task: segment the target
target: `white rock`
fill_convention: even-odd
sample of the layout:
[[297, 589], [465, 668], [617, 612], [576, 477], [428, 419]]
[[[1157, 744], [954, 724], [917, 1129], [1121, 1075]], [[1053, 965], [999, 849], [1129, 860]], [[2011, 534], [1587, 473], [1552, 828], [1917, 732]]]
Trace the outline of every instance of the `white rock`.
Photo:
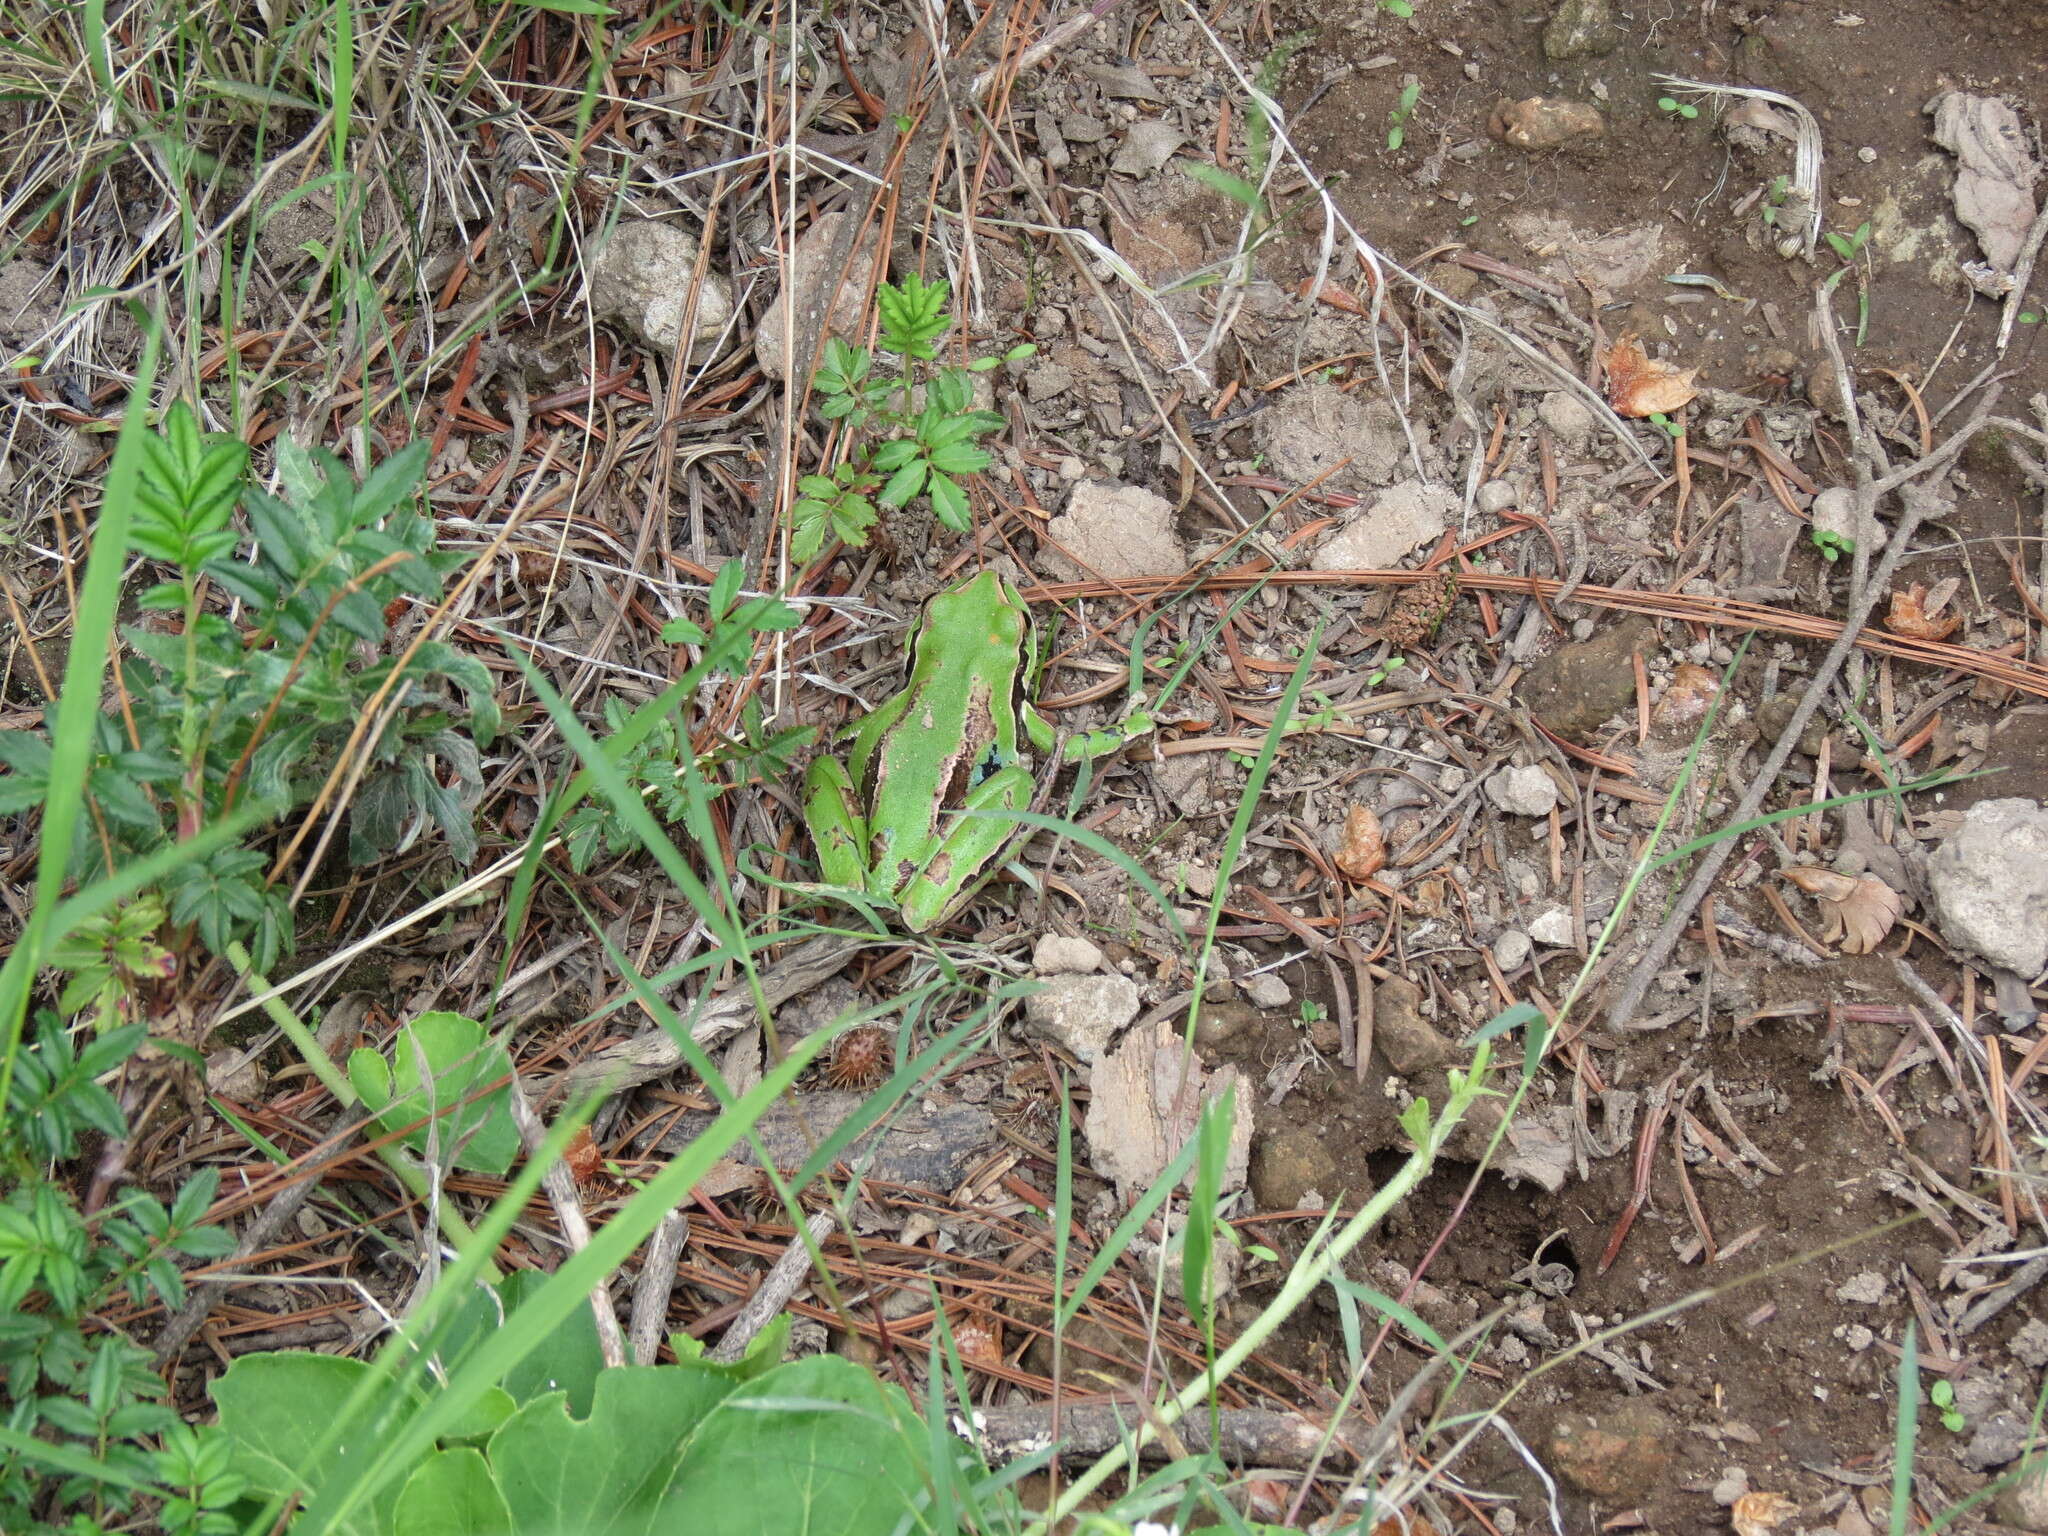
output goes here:
[[1100, 969], [1103, 961], [1102, 951], [1092, 942], [1082, 937], [1047, 933], [1040, 936], [1033, 950], [1033, 970], [1041, 976], [1072, 974], [1090, 974]]
[[1285, 1010], [1292, 1002], [1292, 991], [1276, 973], [1261, 973], [1239, 979], [1237, 985], [1247, 1001], [1257, 1008], [1269, 1011]]
[[1560, 908], [1553, 908], [1540, 915], [1530, 923], [1528, 931], [1533, 942], [1549, 947], [1558, 948], [1570, 948], [1575, 942], [1573, 923], [1569, 913]]
[[1503, 973], [1511, 973], [1520, 967], [1529, 957], [1534, 946], [1530, 935], [1518, 929], [1509, 928], [1501, 932], [1493, 942], [1492, 951], [1495, 962]]
[[[789, 293], [793, 291], [797, 301], [795, 344], [800, 351], [805, 341], [801, 331], [805, 314], [831, 275], [826, 270], [845, 221], [855, 215], [842, 211], [823, 214], [796, 240], [790, 256], [790, 284], [770, 304], [755, 335], [755, 356], [764, 373], [773, 380], [783, 380], [786, 372], [784, 318]], [[846, 276], [824, 316], [824, 334], [854, 339], [863, 325], [865, 299], [874, 273], [873, 240], [862, 240], [849, 257]]]
[[1539, 764], [1504, 766], [1487, 780], [1485, 787], [1488, 798], [1502, 810], [1515, 815], [1534, 817], [1546, 815], [1558, 804], [1559, 796], [1555, 782]]
[[1581, 448], [1589, 443], [1598, 424], [1594, 413], [1575, 395], [1559, 391], [1546, 394], [1538, 406], [1538, 417], [1552, 434], [1570, 447]]
[[[622, 221], [589, 264], [589, 303], [594, 315], [616, 319], [649, 345], [672, 357], [676, 351], [696, 274], [699, 252], [698, 239], [675, 223], [642, 219]], [[724, 278], [708, 271], [698, 291], [692, 349], [714, 341], [730, 321], [734, 312], [729, 288]]]
[[2048, 965], [2048, 810], [2033, 800], [2010, 798], [1982, 801], [1968, 810], [1960, 827], [1929, 857], [1928, 876], [1934, 914], [1943, 936], [1959, 948], [1975, 952], [1992, 963], [2030, 979]]
[[1866, 544], [1871, 553], [1881, 550], [1888, 541], [1888, 531], [1872, 514], [1858, 518], [1854, 493], [1848, 489], [1836, 487], [1823, 490], [1815, 497], [1810, 509], [1813, 531], [1830, 533], [1859, 545]]
[[1043, 564], [1060, 579], [1075, 580], [1096, 576], [1111, 579], [1180, 574], [1188, 564], [1187, 551], [1175, 529], [1173, 504], [1144, 488], [1099, 480], [1085, 480], [1075, 484], [1063, 513], [1048, 522]]
[[1320, 545], [1310, 564], [1319, 571], [1383, 569], [1392, 568], [1405, 554], [1438, 538], [1462, 510], [1461, 498], [1446, 488], [1408, 480], [1381, 494]]
[[1833, 1293], [1836, 1300], [1854, 1305], [1875, 1305], [1885, 1301], [1889, 1288], [1883, 1274], [1873, 1270], [1858, 1273], [1836, 1288]]
[[1025, 1032], [1050, 1040], [1064, 1048], [1083, 1064], [1092, 1064], [1102, 1057], [1116, 1035], [1135, 1018], [1142, 1003], [1135, 983], [1121, 975], [1067, 975], [1053, 978], [1025, 1000]]

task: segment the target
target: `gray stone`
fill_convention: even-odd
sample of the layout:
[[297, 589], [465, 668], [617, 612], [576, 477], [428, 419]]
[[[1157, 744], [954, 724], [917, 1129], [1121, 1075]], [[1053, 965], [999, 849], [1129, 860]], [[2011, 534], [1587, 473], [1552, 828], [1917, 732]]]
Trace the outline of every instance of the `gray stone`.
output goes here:
[[673, 222], [641, 219], [622, 221], [589, 264], [589, 307], [600, 317], [616, 319], [648, 345], [669, 356], [676, 354], [693, 287], [697, 290], [695, 324], [688, 351], [716, 341], [733, 317], [733, 303], [725, 279], [707, 270], [701, 286], [695, 281], [700, 247], [697, 238]]
[[2030, 1437], [2030, 1427], [2027, 1420], [2009, 1411], [1999, 1411], [1976, 1424], [1970, 1439], [1957, 1453], [1959, 1461], [1974, 1470], [1983, 1471], [2008, 1465], [2019, 1458], [2027, 1448]]
[[1180, 574], [1188, 564], [1187, 550], [1175, 530], [1173, 504], [1144, 488], [1099, 480], [1085, 480], [1074, 485], [1064, 512], [1047, 523], [1044, 564], [1058, 579], [1121, 578]]
[[1033, 970], [1041, 976], [1090, 974], [1099, 970], [1104, 958], [1101, 950], [1092, 942], [1082, 937], [1045, 933], [1037, 940], [1033, 953]]
[[1373, 1042], [1394, 1072], [1405, 1077], [1439, 1067], [1455, 1059], [1457, 1052], [1450, 1042], [1421, 1015], [1420, 1006], [1423, 994], [1420, 987], [1402, 977], [1393, 977], [1379, 983], [1374, 990]]
[[1049, 1040], [1062, 1047], [1083, 1064], [1094, 1064], [1107, 1051], [1112, 1040], [1136, 1017], [1142, 1002], [1134, 982], [1120, 975], [1065, 975], [1052, 978], [1025, 1003], [1025, 1032]]
[[1574, 925], [1570, 914], [1561, 908], [1553, 908], [1541, 914], [1530, 923], [1528, 931], [1531, 938], [1536, 944], [1554, 948], [1569, 948], [1575, 944]]
[[2028, 1321], [2010, 1341], [2009, 1347], [2014, 1356], [2024, 1364], [2036, 1370], [2048, 1365], [2048, 1321], [2036, 1318]]
[[1481, 514], [1498, 515], [1517, 505], [1519, 497], [1515, 488], [1510, 482], [1503, 480], [1490, 480], [1478, 487], [1474, 503]]
[[1073, 387], [1073, 377], [1070, 370], [1056, 363], [1047, 361], [1035, 366], [1024, 376], [1023, 385], [1026, 396], [1034, 404], [1048, 401], [1068, 392]]
[[[845, 221], [855, 215], [841, 211], [821, 215], [796, 241], [790, 257], [790, 285], [771, 302], [755, 335], [755, 356], [765, 375], [778, 382], [786, 376], [784, 309], [792, 292], [797, 306], [797, 346], [802, 347], [802, 319], [832, 275], [826, 271]], [[874, 276], [874, 247], [870, 241], [860, 241], [849, 258], [846, 278], [825, 310], [822, 334], [854, 339], [863, 325], [867, 293]]]
[[1583, 448], [1589, 444], [1598, 425], [1598, 419], [1592, 410], [1576, 395], [1562, 391], [1555, 391], [1545, 394], [1538, 406], [1538, 418], [1558, 440], [1573, 448]]
[[1928, 876], [1936, 922], [1947, 941], [2029, 979], [2048, 965], [2048, 810], [2032, 800], [2010, 798], [1979, 802], [1966, 813], [1961, 826], [1929, 857]]
[[1886, 1299], [1889, 1288], [1884, 1276], [1879, 1272], [1873, 1270], [1860, 1272], [1835, 1288], [1833, 1294], [1836, 1300], [1852, 1305], [1878, 1305]]
[[1065, 141], [1075, 144], [1092, 145], [1106, 139], [1110, 130], [1099, 119], [1083, 114], [1069, 114], [1058, 121], [1059, 132]]
[[1555, 781], [1539, 764], [1504, 766], [1486, 781], [1485, 790], [1489, 799], [1503, 811], [1519, 816], [1536, 817], [1547, 815], [1558, 803], [1559, 796]]
[[1041, 111], [1035, 115], [1034, 122], [1039, 151], [1048, 169], [1054, 171], [1064, 170], [1071, 162], [1071, 154], [1060, 130], [1058, 119], [1051, 112]]
[[[868, 1177], [928, 1189], [956, 1189], [972, 1165], [998, 1140], [992, 1113], [984, 1106], [913, 1101], [903, 1113], [858, 1139], [841, 1155], [849, 1164], [859, 1164], [870, 1148], [876, 1148], [874, 1161], [864, 1169]], [[806, 1162], [812, 1148], [865, 1103], [865, 1094], [826, 1090], [778, 1100], [763, 1113], [755, 1129], [778, 1170], [796, 1170]], [[659, 1152], [680, 1153], [708, 1129], [715, 1116], [703, 1113], [680, 1116], [658, 1143]], [[729, 1155], [750, 1166], [760, 1165], [749, 1144], [741, 1143]]]
[[1619, 45], [1620, 34], [1614, 22], [1610, 0], [1562, 0], [1541, 36], [1544, 55], [1553, 62], [1606, 55]]
[[[1259, 1210], [1270, 1212], [1303, 1209], [1312, 1193], [1324, 1207], [1340, 1193], [1336, 1185], [1339, 1174], [1335, 1159], [1321, 1136], [1304, 1126], [1288, 1126], [1273, 1134], [1260, 1137], [1250, 1165], [1250, 1186]], [[1363, 1191], [1342, 1191], [1348, 1201], [1357, 1201]]]
[[1313, 569], [1324, 571], [1391, 569], [1406, 554], [1438, 538], [1463, 508], [1459, 497], [1448, 489], [1415, 480], [1402, 483], [1385, 492], [1320, 545], [1311, 562]]
[[1151, 176], [1164, 169], [1185, 140], [1180, 130], [1164, 119], [1142, 119], [1132, 124], [1112, 161], [1113, 172], [1137, 178]]
[[1287, 1009], [1293, 1001], [1292, 992], [1283, 979], [1276, 974], [1265, 972], [1239, 979], [1237, 984], [1247, 1001], [1262, 1010], [1275, 1011]]
[[1994, 1497], [1991, 1507], [1994, 1517], [2004, 1524], [2027, 1532], [2048, 1533], [2048, 1458], [2041, 1458], [2032, 1463]]
[[1518, 929], [1511, 928], [1502, 931], [1493, 942], [1492, 951], [1494, 961], [1504, 974], [1510, 974], [1527, 961], [1533, 950], [1533, 941], [1528, 934]]
[[1827, 532], [1866, 547], [1873, 554], [1884, 547], [1888, 540], [1888, 531], [1873, 513], [1859, 516], [1855, 495], [1851, 490], [1837, 487], [1823, 490], [1815, 497], [1810, 509], [1813, 529], [1817, 532]]

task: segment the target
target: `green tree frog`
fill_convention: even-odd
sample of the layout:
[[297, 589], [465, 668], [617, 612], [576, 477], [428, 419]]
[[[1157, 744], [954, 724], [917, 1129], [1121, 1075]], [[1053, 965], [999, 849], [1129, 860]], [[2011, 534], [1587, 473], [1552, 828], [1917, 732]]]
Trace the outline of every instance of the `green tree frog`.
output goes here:
[[[917, 631], [908, 684], [851, 729], [846, 760], [822, 753], [807, 771], [805, 811], [825, 881], [895, 905], [906, 928], [923, 933], [956, 912], [981, 884], [1022, 830], [1009, 814], [1029, 809], [1035, 782], [1026, 749], [1045, 755], [1055, 748], [1054, 731], [1026, 698], [1041, 668], [1035, 626], [1022, 596], [995, 572], [985, 571], [933, 598]], [[1133, 712], [1119, 728], [1067, 740], [1060, 755], [1070, 761], [1105, 755], [1152, 728], [1150, 716]]]

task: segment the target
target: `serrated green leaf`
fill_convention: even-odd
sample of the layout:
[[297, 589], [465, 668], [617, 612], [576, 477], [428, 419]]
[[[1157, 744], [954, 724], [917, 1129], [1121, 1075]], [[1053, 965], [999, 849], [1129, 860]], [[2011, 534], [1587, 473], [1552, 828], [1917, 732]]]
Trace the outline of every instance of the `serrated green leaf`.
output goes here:
[[941, 523], [957, 532], [965, 533], [971, 529], [971, 514], [969, 502], [962, 488], [946, 474], [934, 472], [927, 487], [935, 514]]
[[900, 507], [912, 500], [923, 488], [929, 472], [929, 466], [922, 458], [912, 460], [893, 474], [876, 499], [883, 506]]

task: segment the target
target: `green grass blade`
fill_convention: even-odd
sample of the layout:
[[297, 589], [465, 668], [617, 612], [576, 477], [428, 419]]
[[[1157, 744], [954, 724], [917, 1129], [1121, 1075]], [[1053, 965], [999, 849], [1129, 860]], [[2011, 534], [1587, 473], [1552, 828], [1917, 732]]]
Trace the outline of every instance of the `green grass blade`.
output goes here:
[[1907, 1536], [1911, 1525], [1912, 1475], [1916, 1445], [1920, 1390], [1917, 1342], [1917, 1320], [1909, 1320], [1903, 1337], [1898, 1375], [1898, 1406], [1894, 1440], [1894, 1455], [1889, 1522], [1890, 1536]]
[[[35, 884], [29, 917], [0, 978], [0, 1029], [6, 1040], [4, 1063], [0, 1063], [0, 1111], [9, 1103], [15, 1063], [33, 980], [53, 941], [52, 928], [83, 803], [100, 705], [101, 687], [118, 612], [152, 389], [161, 348], [161, 331], [154, 317], [138, 310], [134, 314], [144, 333], [144, 346], [107, 477], [78, 598], [51, 743], [50, 788], [43, 807]], [[97, 34], [104, 47], [104, 16]]]

